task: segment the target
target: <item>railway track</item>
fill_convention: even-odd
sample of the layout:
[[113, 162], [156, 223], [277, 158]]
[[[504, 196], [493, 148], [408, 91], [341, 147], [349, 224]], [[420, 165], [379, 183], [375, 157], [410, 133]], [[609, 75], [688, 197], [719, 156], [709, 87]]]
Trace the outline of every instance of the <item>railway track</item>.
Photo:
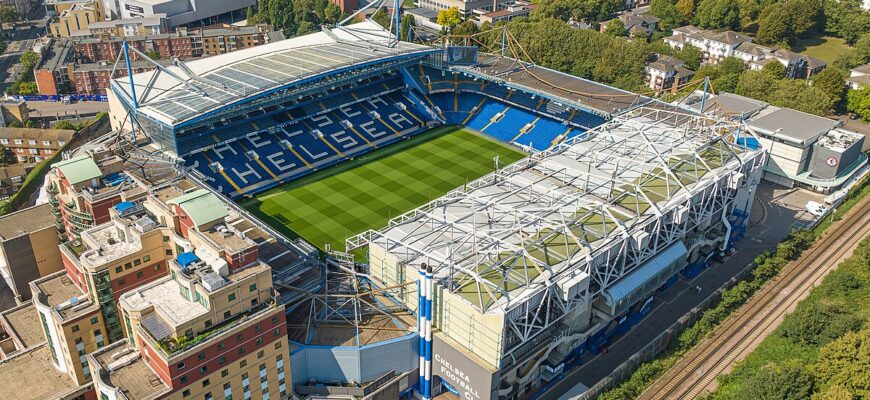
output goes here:
[[641, 395], [638, 399], [647, 400], [672, 399], [693, 399], [712, 388], [718, 375], [728, 370], [733, 363], [749, 354], [765, 336], [778, 326], [786, 314], [792, 311], [796, 306], [823, 277], [849, 255], [859, 242], [870, 233], [870, 198], [866, 198], [852, 209], [798, 259], [788, 264], [779, 275], [761, 289], [733, 315], [724, 321], [714, 334], [690, 351]]

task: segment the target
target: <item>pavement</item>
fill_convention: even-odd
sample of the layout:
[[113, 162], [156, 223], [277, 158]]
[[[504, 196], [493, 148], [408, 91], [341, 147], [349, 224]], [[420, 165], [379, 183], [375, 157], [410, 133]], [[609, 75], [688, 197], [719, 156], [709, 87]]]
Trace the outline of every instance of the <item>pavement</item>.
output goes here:
[[68, 104], [61, 102], [51, 102], [33, 101], [27, 103], [30, 110], [30, 116], [38, 118], [45, 117], [61, 117], [60, 119], [67, 119], [62, 117], [88, 116], [95, 114], [102, 111], [108, 111], [109, 107], [107, 102], [76, 102]]
[[652, 312], [630, 331], [609, 344], [607, 353], [583, 355], [583, 364], [572, 371], [548, 391], [540, 396], [541, 400], [569, 400], [575, 398], [607, 376], [619, 366], [716, 290], [724, 285], [739, 272], [751, 264], [756, 257], [765, 251], [773, 249], [790, 231], [795, 224], [812, 220], [812, 216], [802, 210], [808, 200], [821, 201], [825, 196], [802, 189], [787, 189], [762, 180], [758, 187], [746, 237], [735, 244], [736, 253], [719, 264], [714, 264], [690, 281], [683, 277], [672, 287], [655, 299]]

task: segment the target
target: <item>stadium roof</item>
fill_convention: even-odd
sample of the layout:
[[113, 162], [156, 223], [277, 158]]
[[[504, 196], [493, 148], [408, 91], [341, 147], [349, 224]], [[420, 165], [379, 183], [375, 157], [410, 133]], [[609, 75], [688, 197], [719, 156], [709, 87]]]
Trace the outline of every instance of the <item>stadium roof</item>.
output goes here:
[[[139, 100], [140, 112], [166, 124], [173, 125], [218, 109], [244, 99], [328, 72], [368, 62], [386, 60], [397, 56], [438, 51], [431, 47], [404, 42], [400, 42], [394, 47], [388, 47], [389, 33], [373, 21], [365, 21], [360, 23], [297, 37], [185, 63], [192, 77], [180, 66], [169, 67], [169, 71], [185, 78], [184, 82], [157, 70], [136, 74], [133, 78]], [[114, 80], [112, 88], [130, 98], [129, 78], [121, 77]], [[146, 89], [153, 78], [151, 89]]]
[[641, 108], [617, 117], [581, 136], [483, 177], [424, 206], [393, 219], [383, 231], [365, 233], [347, 241], [349, 250], [375, 242], [402, 262], [416, 267], [425, 262], [434, 267], [436, 282], [484, 312], [503, 312], [562, 278], [590, 255], [605, 247], [612, 239], [625, 237], [667, 207], [674, 207], [672, 200], [693, 194], [751, 155], [720, 136], [737, 130], [737, 123], [658, 109]]
[[560, 99], [566, 104], [575, 106], [608, 116], [614, 115], [636, 106], [651, 102], [650, 98], [603, 84], [532, 64], [521, 62], [515, 59], [491, 54], [479, 54], [478, 65], [453, 67], [470, 75], [481, 75], [491, 80], [502, 81], [509, 86], [514, 86], [528, 91], [537, 92]]

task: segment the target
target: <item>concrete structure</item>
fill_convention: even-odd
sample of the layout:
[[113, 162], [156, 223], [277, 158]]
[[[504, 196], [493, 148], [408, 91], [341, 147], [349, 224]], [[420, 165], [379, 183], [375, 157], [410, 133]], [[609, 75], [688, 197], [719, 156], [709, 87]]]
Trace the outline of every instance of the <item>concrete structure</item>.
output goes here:
[[29, 282], [60, 271], [63, 267], [58, 249], [59, 242], [54, 217], [49, 204], [44, 204], [17, 211], [0, 217], [0, 273], [15, 297], [16, 301], [20, 303], [29, 300], [31, 296]]
[[19, 164], [24, 164], [31, 165], [52, 157], [66, 145], [72, 138], [76, 131], [71, 130], [45, 129], [31, 128], [0, 128], [0, 144], [13, 154]]
[[218, 22], [218, 18], [234, 13], [238, 13], [240, 17], [244, 20], [244, 10], [250, 6], [256, 6], [256, 0], [223, 0], [219, 1], [199, 0], [116, 0], [117, 10], [116, 14], [122, 18], [150, 17], [156, 14], [165, 14], [170, 28], [191, 24], [196, 25], [200, 24], [209, 25]]
[[49, 33], [55, 37], [62, 38], [67, 38], [73, 36], [78, 31], [86, 30], [91, 23], [103, 21], [105, 17], [102, 7], [102, 3], [98, 0], [94, 0], [87, 3], [82, 2], [76, 3], [61, 12], [57, 17], [56, 21], [49, 24]]
[[695, 73], [691, 70], [685, 68], [683, 62], [670, 56], [657, 54], [654, 53], [651, 57], [651, 61], [646, 64], [645, 69], [644, 83], [651, 89], [658, 93], [663, 91], [670, 90], [675, 92], [692, 79]]
[[492, 12], [501, 10], [517, 0], [498, 0], [494, 1], [484, 0], [418, 0], [415, 4], [416, 6], [437, 11], [454, 7], [458, 8], [463, 18], [471, 18], [476, 9], [480, 13]]
[[[765, 168], [764, 179], [788, 187], [799, 186], [825, 193], [838, 189], [867, 164], [867, 155], [860, 151], [864, 142], [863, 135], [840, 128], [842, 122], [789, 109], [772, 106], [760, 101], [729, 93], [722, 93], [715, 95], [709, 95], [704, 102], [707, 113], [735, 119], [743, 118], [758, 138], [758, 143], [747, 143], [752, 146], [761, 146], [770, 153]], [[702, 93], [696, 92], [682, 103], [696, 111], [700, 108]]]
[[850, 71], [850, 76], [846, 80], [847, 85], [852, 89], [858, 89], [864, 86], [870, 87], [870, 64], [865, 64], [865, 65], [854, 68]]

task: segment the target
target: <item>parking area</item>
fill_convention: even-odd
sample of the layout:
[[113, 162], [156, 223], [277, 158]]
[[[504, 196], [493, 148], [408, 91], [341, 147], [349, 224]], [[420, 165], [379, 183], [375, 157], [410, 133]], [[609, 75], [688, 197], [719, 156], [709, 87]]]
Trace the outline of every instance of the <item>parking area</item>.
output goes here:
[[651, 312], [626, 334], [614, 339], [607, 347], [607, 351], [596, 355], [589, 353], [582, 356], [583, 364], [567, 374], [565, 378], [539, 398], [548, 400], [569, 400], [575, 398], [597, 383], [674, 323], [713, 292], [727, 283], [733, 276], [750, 265], [756, 257], [765, 251], [773, 249], [795, 226], [812, 221], [814, 217], [803, 210], [807, 201], [822, 202], [825, 196], [803, 189], [781, 187], [762, 180], [757, 189], [746, 237], [734, 245], [736, 252], [721, 263], [714, 263], [697, 276], [691, 279], [682, 276], [676, 284], [656, 298]]

